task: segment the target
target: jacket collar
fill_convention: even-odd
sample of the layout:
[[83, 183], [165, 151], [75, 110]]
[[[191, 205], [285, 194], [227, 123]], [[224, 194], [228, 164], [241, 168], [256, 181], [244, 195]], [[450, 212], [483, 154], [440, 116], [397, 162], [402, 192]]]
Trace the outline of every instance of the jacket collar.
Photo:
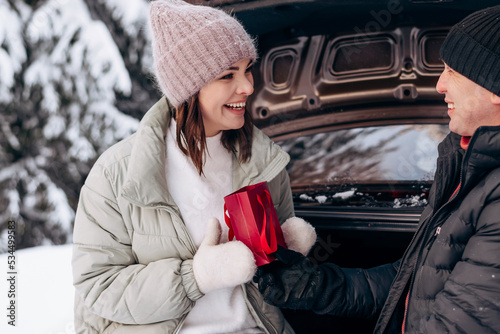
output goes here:
[[492, 169], [500, 166], [500, 126], [482, 126], [484, 127], [479, 127], [471, 138], [469, 143], [466, 156], [468, 159], [467, 163], [472, 167], [486, 169]]
[[122, 196], [140, 206], [164, 206], [174, 202], [168, 192], [165, 173], [165, 160], [166, 156], [165, 139], [168, 128], [170, 124], [172, 107], [165, 98], [162, 98], [146, 113], [140, 123], [134, 139], [127, 172], [122, 193]]
[[[459, 194], [465, 193], [476, 184], [479, 179], [486, 173], [495, 168], [500, 167], [500, 126], [485, 126], [477, 128], [466, 147], [462, 147], [462, 137], [454, 133], [449, 134], [438, 147], [439, 153], [438, 164], [434, 181], [436, 201], [442, 200], [442, 196], [449, 194], [454, 190], [459, 182], [461, 185]], [[431, 202], [436, 209], [440, 206], [440, 202], [434, 202], [431, 198]]]
[[285, 152], [277, 145], [272, 142], [263, 132], [254, 126], [253, 130], [252, 149], [252, 156], [250, 161], [242, 164], [237, 163], [237, 158], [238, 148], [233, 156], [233, 190], [237, 190], [245, 186], [271, 180], [275, 178], [286, 166], [290, 159], [289, 155]]
[[438, 147], [440, 159], [454, 154], [458, 151], [465, 153], [464, 160], [464, 166], [470, 165], [471, 167], [489, 169], [500, 166], [500, 126], [482, 126], [476, 130], [472, 137], [468, 138], [468, 141], [456, 134], [452, 133], [449, 134]]
[[[122, 193], [123, 197], [137, 205], [150, 207], [157, 206], [172, 206], [174, 202], [168, 190], [165, 173], [166, 146], [165, 140], [172, 116], [173, 106], [163, 97], [147, 112], [141, 121], [133, 142], [129, 163]], [[237, 158], [238, 147], [233, 155], [233, 190], [237, 190], [244, 186], [274, 179], [287, 165], [290, 158], [279, 146], [275, 144], [261, 131], [254, 126], [252, 148], [252, 157], [250, 161], [240, 164]]]

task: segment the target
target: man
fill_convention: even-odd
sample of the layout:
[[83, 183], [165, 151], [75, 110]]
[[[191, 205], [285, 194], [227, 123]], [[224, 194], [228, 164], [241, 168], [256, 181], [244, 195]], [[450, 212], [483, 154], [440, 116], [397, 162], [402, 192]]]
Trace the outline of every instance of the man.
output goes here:
[[441, 48], [441, 56], [446, 65], [436, 87], [448, 105], [451, 132], [438, 147], [439, 155], [434, 183], [430, 193], [429, 204], [422, 214], [418, 229], [403, 258], [395, 263], [364, 270], [342, 268], [330, 263], [315, 265], [298, 253], [281, 248], [275, 253], [279, 260], [261, 268], [254, 278], [267, 302], [281, 307], [297, 309], [309, 309], [321, 314], [355, 317], [379, 316], [374, 333], [500, 333], [500, 325], [500, 5], [472, 13], [451, 29]]

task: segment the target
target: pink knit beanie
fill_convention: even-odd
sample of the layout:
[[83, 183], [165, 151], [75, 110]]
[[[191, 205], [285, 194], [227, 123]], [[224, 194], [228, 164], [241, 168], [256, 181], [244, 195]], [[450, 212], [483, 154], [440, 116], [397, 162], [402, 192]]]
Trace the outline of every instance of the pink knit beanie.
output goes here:
[[151, 3], [150, 18], [153, 37], [152, 43], [155, 75], [162, 91], [172, 104], [177, 107], [194, 95], [204, 86], [236, 62], [246, 58], [256, 60], [257, 54], [253, 39], [247, 33], [240, 23], [234, 18], [221, 10], [206, 6], [200, 6], [192, 5], [180, 0], [156, 0]]

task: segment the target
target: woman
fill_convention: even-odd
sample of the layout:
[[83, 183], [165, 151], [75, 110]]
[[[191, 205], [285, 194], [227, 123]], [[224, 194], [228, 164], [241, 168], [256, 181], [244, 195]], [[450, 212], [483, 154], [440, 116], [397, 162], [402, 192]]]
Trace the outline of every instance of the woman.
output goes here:
[[250, 116], [245, 110], [245, 102], [253, 90], [252, 66], [256, 59], [256, 50], [252, 39], [234, 18], [219, 10], [204, 6], [194, 6], [178, 0], [168, 1], [158, 0], [151, 4], [150, 18], [153, 35], [153, 53], [156, 79], [165, 97], [150, 109], [141, 122], [137, 133], [112, 147], [100, 157], [91, 171], [81, 192], [74, 232], [73, 274], [76, 291], [75, 324], [79, 333], [293, 333], [278, 309], [265, 303], [255, 286], [250, 283], [256, 269], [252, 253], [242, 242], [227, 240], [227, 227], [220, 224], [223, 218], [223, 197], [244, 186], [268, 180], [271, 195], [289, 248], [307, 253], [317, 237], [311, 226], [294, 215], [288, 176], [284, 169], [290, 157], [252, 125]]

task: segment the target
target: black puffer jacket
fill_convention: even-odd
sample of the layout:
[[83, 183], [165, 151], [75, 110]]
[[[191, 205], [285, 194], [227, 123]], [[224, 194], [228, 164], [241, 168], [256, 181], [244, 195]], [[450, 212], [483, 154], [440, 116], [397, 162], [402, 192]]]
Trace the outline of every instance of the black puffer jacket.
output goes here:
[[[397, 333], [401, 331], [405, 309], [405, 301], [409, 293], [407, 314], [405, 322], [405, 333], [500, 333], [500, 127], [480, 127], [471, 139], [467, 152], [460, 148], [460, 136], [452, 133], [439, 145], [439, 156], [434, 185], [431, 190], [428, 207], [423, 212], [418, 229], [403, 258], [395, 264], [382, 266], [366, 270], [345, 270], [347, 285], [346, 297], [340, 304], [327, 306], [315, 312], [364, 317], [381, 312], [374, 333]], [[454, 194], [459, 182], [461, 188]]]

